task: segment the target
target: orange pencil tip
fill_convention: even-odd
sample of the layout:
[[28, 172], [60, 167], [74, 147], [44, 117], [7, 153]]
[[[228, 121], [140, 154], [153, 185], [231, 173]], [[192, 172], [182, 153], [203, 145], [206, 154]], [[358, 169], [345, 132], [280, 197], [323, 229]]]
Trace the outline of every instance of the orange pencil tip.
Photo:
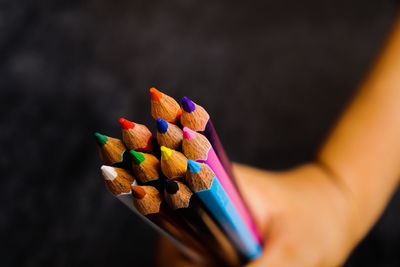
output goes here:
[[133, 186], [132, 184], [131, 188], [133, 197], [137, 199], [142, 199], [146, 194], [145, 190], [142, 187], [138, 186]]
[[135, 127], [135, 123], [132, 122], [123, 118], [120, 118], [119, 123], [120, 121], [121, 127], [121, 128], [126, 130], [129, 129], [133, 129]]
[[150, 88], [151, 100], [157, 102], [161, 99], [163, 94], [155, 88], [153, 87], [154, 88]]

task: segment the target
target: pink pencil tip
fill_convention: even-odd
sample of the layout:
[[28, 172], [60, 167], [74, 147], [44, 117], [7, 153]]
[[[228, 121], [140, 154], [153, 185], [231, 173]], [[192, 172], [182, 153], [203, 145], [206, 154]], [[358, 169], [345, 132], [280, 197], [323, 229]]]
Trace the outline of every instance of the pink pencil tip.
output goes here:
[[187, 127], [184, 127], [183, 130], [183, 138], [189, 140], [193, 139], [194, 137], [195, 139], [196, 133], [196, 132]]

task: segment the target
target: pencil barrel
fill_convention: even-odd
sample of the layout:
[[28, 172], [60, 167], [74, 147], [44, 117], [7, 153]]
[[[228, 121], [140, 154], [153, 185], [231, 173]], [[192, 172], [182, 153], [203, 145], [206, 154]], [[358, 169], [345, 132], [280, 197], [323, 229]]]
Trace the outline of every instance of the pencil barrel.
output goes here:
[[161, 222], [155, 223], [155, 218], [153, 222], [151, 217], [149, 218], [139, 213], [136, 209], [133, 204], [133, 199], [131, 193], [126, 193], [114, 196], [119, 200], [125, 205], [141, 220], [147, 225], [149, 226], [159, 234], [166, 238], [172, 243], [193, 262], [196, 263], [204, 263], [203, 256], [199, 252], [197, 248], [195, 249], [187, 245], [186, 243], [179, 239], [164, 227], [165, 222]]
[[[211, 263], [213, 260], [212, 254], [210, 252], [200, 241], [195, 238], [196, 236], [195, 232], [191, 229], [188, 226], [180, 217], [175, 214], [163, 203], [160, 213], [155, 214], [151, 214], [144, 216], [146, 218], [154, 224], [163, 230], [162, 235], [166, 233], [171, 236], [179, 242], [178, 244], [184, 245], [177, 247], [181, 249], [184, 247], [189, 248], [191, 253], [189, 255], [194, 263], [200, 264], [204, 264]], [[193, 255], [192, 251], [196, 252], [197, 255]]]
[[244, 201], [236, 182], [236, 179], [233, 173], [231, 164], [224, 149], [216, 131], [212, 123], [211, 119], [209, 119], [204, 132], [202, 132], [207, 138], [210, 142], [212, 147], [209, 152], [207, 160], [202, 162], [206, 162], [213, 170], [227, 191], [234, 203], [234, 205], [238, 210], [240, 215], [243, 219], [253, 235], [259, 243], [263, 243], [259, 232], [255, 224], [253, 217]]
[[237, 266], [243, 263], [239, 253], [232, 244], [216, 223], [214, 218], [206, 209], [200, 200], [197, 195], [193, 194], [191, 198], [189, 206], [186, 208], [181, 208], [174, 211], [179, 214], [192, 230], [196, 233], [197, 237], [209, 250], [217, 261], [219, 266]]
[[248, 261], [258, 257], [261, 252], [261, 247], [257, 240], [253, 238], [253, 236], [249, 231], [236, 209], [233, 205], [231, 200], [217, 178], [214, 178], [210, 189], [196, 192], [198, 196], [211, 213], [213, 214], [220, 226], [238, 249], [246, 261]]
[[236, 183], [236, 180], [232, 169], [232, 165], [227, 155], [213, 124], [210, 117], [207, 123], [204, 131], [200, 131], [199, 133], [203, 134], [210, 142], [216, 153], [224, 168], [233, 181]]

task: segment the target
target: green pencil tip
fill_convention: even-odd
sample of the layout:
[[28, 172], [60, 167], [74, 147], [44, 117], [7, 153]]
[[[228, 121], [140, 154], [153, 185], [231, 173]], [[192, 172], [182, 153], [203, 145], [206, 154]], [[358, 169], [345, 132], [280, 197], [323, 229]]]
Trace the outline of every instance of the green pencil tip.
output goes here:
[[107, 142], [108, 140], [107, 136], [101, 134], [97, 132], [95, 132], [94, 135], [96, 142], [100, 147], [104, 146]]
[[132, 157], [133, 162], [137, 165], [140, 165], [145, 159], [144, 155], [142, 153], [132, 150], [130, 150], [130, 153]]

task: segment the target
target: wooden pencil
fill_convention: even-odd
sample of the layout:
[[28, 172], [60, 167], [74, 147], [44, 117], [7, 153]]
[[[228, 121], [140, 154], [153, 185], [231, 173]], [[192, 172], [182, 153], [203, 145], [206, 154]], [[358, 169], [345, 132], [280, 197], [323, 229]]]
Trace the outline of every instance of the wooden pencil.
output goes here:
[[132, 170], [138, 181], [142, 184], [155, 186], [157, 189], [162, 190], [161, 173], [161, 169], [160, 162], [154, 155], [146, 153], [138, 152], [130, 149], [130, 154], [132, 158]]
[[230, 241], [217, 225], [207, 212], [197, 196], [184, 184], [182, 182], [170, 180], [165, 180], [164, 198], [171, 209], [183, 219], [196, 234], [196, 238], [208, 246], [209, 250], [214, 256], [218, 265], [237, 266], [240, 264], [239, 252], [235, 249]]
[[249, 228], [246, 225], [232, 203], [231, 199], [219, 181], [219, 179], [208, 165], [204, 163], [199, 163], [192, 160], [188, 160], [188, 170], [185, 181], [192, 190], [200, 199], [214, 217], [233, 243], [239, 250], [246, 261], [257, 258], [261, 253], [261, 246], [251, 233]]
[[155, 88], [150, 88], [151, 102], [151, 112], [154, 119], [160, 118], [168, 122], [175, 124], [179, 121], [180, 116], [182, 112], [180, 105], [171, 97], [159, 91]]
[[205, 109], [199, 105], [198, 105], [186, 97], [182, 97], [182, 105], [183, 109], [181, 117], [181, 122], [182, 126], [186, 126], [193, 130], [202, 133], [209, 140], [225, 169], [231, 178], [235, 182], [234, 174], [232, 168], [230, 161], [225, 151], [209, 115]]
[[103, 175], [106, 186], [110, 193], [112, 194], [129, 208], [133, 211], [137, 211], [136, 210], [133, 205], [133, 201], [131, 191], [131, 185], [137, 185], [135, 178], [125, 169], [119, 168], [104, 165], [100, 167]]
[[195, 161], [207, 163], [208, 165], [213, 171], [221, 184], [231, 199], [235, 207], [254, 237], [259, 242], [261, 242], [261, 237], [252, 217], [241, 196], [237, 188], [223, 167], [220, 161], [216, 155], [208, 139], [203, 135], [192, 130], [187, 127], [183, 127], [183, 141], [182, 145], [183, 151], [187, 158]]
[[175, 150], [179, 150], [181, 149], [182, 141], [183, 136], [182, 131], [179, 127], [173, 124], [169, 123], [164, 120], [160, 118], [159, 117], [156, 121], [157, 125], [157, 141], [160, 146], [164, 146]]
[[161, 169], [164, 175], [169, 179], [178, 179], [184, 177], [185, 177], [186, 172], [187, 168], [187, 159], [184, 154], [175, 150], [162, 146], [160, 147], [161, 153]]
[[130, 165], [129, 152], [124, 145], [121, 140], [107, 136], [101, 134], [96, 132], [94, 135], [96, 142], [98, 145], [100, 157], [104, 164], [109, 165], [116, 167], [126, 168], [130, 169]]
[[186, 224], [182, 219], [174, 214], [172, 210], [168, 208], [162, 200], [161, 194], [155, 187], [149, 186], [132, 186], [133, 204], [137, 211], [172, 237], [188, 247], [199, 255], [201, 255], [197, 260], [202, 261], [202, 265], [211, 260], [211, 255], [199, 241], [194, 238], [195, 234]]
[[138, 123], [134, 123], [130, 121], [123, 118], [120, 118], [121, 129], [123, 138], [123, 141], [128, 149], [148, 153], [152, 153], [154, 149], [154, 143], [155, 143], [153, 135], [149, 129], [144, 125]]

